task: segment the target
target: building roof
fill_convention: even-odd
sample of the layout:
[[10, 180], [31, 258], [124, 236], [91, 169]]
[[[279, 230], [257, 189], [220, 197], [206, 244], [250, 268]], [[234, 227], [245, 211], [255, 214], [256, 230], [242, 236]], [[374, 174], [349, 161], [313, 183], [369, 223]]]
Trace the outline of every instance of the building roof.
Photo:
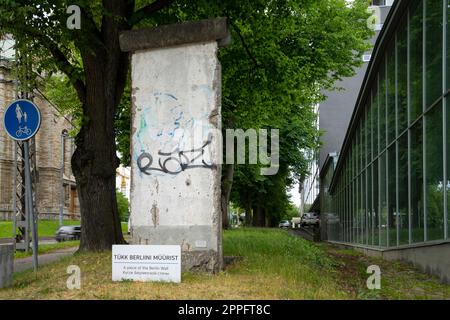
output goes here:
[[408, 0], [396, 0], [393, 5], [387, 17], [379, 36], [376, 41], [372, 55], [372, 59], [369, 63], [356, 103], [344, 140], [340, 154], [332, 180], [330, 186], [330, 192], [333, 193], [335, 185], [340, 174], [343, 165], [345, 161], [345, 157], [351, 145], [351, 142], [365, 106], [367, 100], [370, 96], [372, 85], [376, 78], [380, 63], [383, 61], [385, 52], [389, 42], [395, 34], [396, 29], [401, 22], [401, 16], [404, 14], [408, 4]]

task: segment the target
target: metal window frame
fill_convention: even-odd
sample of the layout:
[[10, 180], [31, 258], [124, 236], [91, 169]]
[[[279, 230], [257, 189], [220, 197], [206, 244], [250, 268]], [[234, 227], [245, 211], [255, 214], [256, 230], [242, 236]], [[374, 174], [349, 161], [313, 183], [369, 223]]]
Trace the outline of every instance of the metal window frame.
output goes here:
[[378, 179], [378, 233], [378, 246], [381, 247], [381, 182], [380, 178], [381, 176], [381, 161], [380, 148], [381, 150], [380, 141], [380, 101], [379, 97], [380, 85], [380, 75], [378, 71], [377, 76], [377, 94], [378, 98], [377, 103], [378, 101], [377, 116], [377, 148], [378, 146], [377, 158], [380, 160], [377, 162], [378, 166], [378, 173], [377, 171]]
[[[361, 121], [354, 134], [352, 144], [346, 157], [347, 169], [345, 179], [340, 185], [339, 207], [344, 211], [343, 219], [344, 241], [358, 243], [361, 235], [369, 233], [369, 222], [367, 218], [371, 218], [372, 245], [375, 245], [375, 204], [378, 200], [378, 229], [379, 235], [378, 244], [381, 248], [381, 155], [386, 152], [385, 188], [387, 204], [391, 201], [388, 190], [389, 176], [389, 163], [388, 148], [395, 147], [395, 198], [397, 246], [400, 246], [400, 215], [399, 173], [400, 157], [399, 138], [407, 133], [407, 155], [408, 187], [407, 192], [408, 200], [408, 242], [410, 246], [429, 241], [427, 219], [428, 215], [426, 187], [427, 183], [427, 159], [426, 155], [427, 147], [427, 113], [439, 103], [442, 103], [443, 126], [442, 131], [443, 158], [444, 202], [444, 240], [449, 239], [449, 225], [448, 194], [447, 182], [448, 178], [447, 157], [447, 151], [449, 147], [447, 143], [447, 116], [448, 96], [450, 92], [447, 88], [448, 73], [447, 68], [448, 64], [447, 55], [449, 45], [447, 38], [449, 30], [447, 0], [443, 0], [443, 24], [442, 69], [443, 95], [436, 100], [432, 105], [428, 106], [426, 102], [427, 96], [427, 64], [427, 0], [422, 1], [422, 112], [413, 120], [411, 116], [412, 107], [411, 40], [411, 26], [412, 12], [410, 4], [406, 9], [406, 39], [407, 61], [406, 65], [407, 79], [407, 127], [400, 133], [398, 92], [399, 88], [399, 49], [398, 28], [394, 32], [395, 69], [395, 139], [389, 144], [388, 133], [387, 91], [385, 96], [386, 100], [385, 116], [386, 126], [386, 146], [380, 146], [381, 131], [379, 97], [377, 101], [378, 105], [377, 112], [371, 111], [375, 104], [374, 89], [377, 85], [377, 95], [380, 94], [380, 80], [379, 71], [374, 77], [369, 102], [366, 106], [362, 119], [367, 122], [369, 113], [377, 119], [371, 118], [370, 133], [362, 137]], [[412, 194], [412, 130], [419, 121], [422, 121], [422, 152], [422, 175], [423, 219], [423, 241], [413, 243]], [[357, 230], [361, 209], [364, 209], [366, 220], [364, 225], [367, 230], [363, 230], [360, 235]], [[378, 199], [374, 198], [374, 177], [375, 163], [378, 159], [378, 172]], [[367, 151], [370, 147], [372, 156], [363, 164], [363, 150]], [[372, 197], [370, 205], [368, 198], [368, 169], [371, 173], [370, 190]], [[387, 221], [387, 247], [390, 243], [389, 234], [389, 211]], [[387, 68], [386, 50], [384, 56], [384, 69]], [[366, 143], [359, 149], [358, 141], [362, 142], [363, 138]], [[376, 151], [374, 147], [374, 142], [378, 142]], [[420, 13], [420, 7], [413, 12]], [[363, 193], [363, 183], [365, 183], [365, 193]], [[376, 124], [376, 128], [371, 128], [372, 124]], [[365, 202], [365, 208], [362, 208], [362, 202]], [[375, 138], [373, 130], [377, 130]], [[357, 157], [357, 149], [361, 154]], [[387, 82], [387, 70], [385, 69], [386, 78]], [[361, 176], [364, 171], [365, 179]], [[369, 243], [368, 236], [365, 242]]]
[[397, 247], [400, 243], [400, 225], [399, 221], [400, 217], [399, 218], [400, 213], [399, 206], [399, 137], [400, 139], [399, 132], [399, 115], [398, 108], [399, 110], [398, 99], [398, 70], [399, 72], [398, 63], [399, 63], [398, 58], [398, 28], [395, 33], [395, 43], [394, 47], [395, 53], [395, 110], [395, 154], [396, 160], [395, 166], [396, 166], [395, 170], [396, 174], [395, 180], [396, 196], [396, 217], [395, 215], [396, 223], [396, 236]]
[[423, 201], [423, 210], [424, 242], [428, 241], [427, 218], [427, 194], [426, 190], [427, 178], [426, 170], [427, 166], [426, 155], [427, 150], [426, 146], [427, 138], [426, 131], [427, 123], [427, 119], [425, 115], [426, 103], [427, 95], [426, 88], [427, 90], [426, 81], [426, 42], [427, 38], [426, 35], [427, 31], [426, 26], [426, 12], [427, 0], [423, 0], [422, 17], [422, 115], [419, 116], [419, 118], [423, 118], [422, 125], [422, 144], [423, 151], [422, 158], [422, 167]]
[[450, 25], [448, 22], [448, 7], [450, 4], [448, 0], [443, 1], [443, 61], [442, 65], [443, 77], [442, 75], [443, 84], [442, 88], [443, 92], [442, 111], [443, 117], [443, 173], [444, 195], [444, 239], [449, 239], [448, 230], [448, 192], [447, 187], [448, 183], [447, 170], [447, 129], [447, 110], [448, 98], [449, 97], [445, 96], [447, 89], [447, 79], [448, 75], [447, 68], [447, 46], [450, 45], [447, 40], [447, 35], [448, 29]]
[[389, 206], [390, 202], [389, 195], [389, 150], [388, 146], [390, 146], [388, 139], [388, 103], [389, 87], [388, 82], [389, 84], [388, 77], [388, 58], [389, 44], [385, 53], [385, 113], [384, 120], [385, 126], [384, 124], [385, 130], [384, 134], [385, 136], [385, 147], [384, 145], [385, 153], [385, 158], [386, 163], [385, 168], [385, 186], [386, 208], [386, 247], [389, 247], [390, 240], [389, 233], [390, 229], [389, 216]]
[[407, 128], [406, 128], [408, 136], [408, 193], [408, 228], [409, 244], [412, 244], [412, 195], [411, 197], [412, 182], [411, 175], [412, 177], [411, 154], [411, 147], [412, 143], [411, 138], [411, 126], [410, 128], [411, 116], [410, 114], [411, 110], [411, 53], [411, 31], [410, 33], [411, 25], [411, 8], [412, 7], [408, 6], [407, 11]]

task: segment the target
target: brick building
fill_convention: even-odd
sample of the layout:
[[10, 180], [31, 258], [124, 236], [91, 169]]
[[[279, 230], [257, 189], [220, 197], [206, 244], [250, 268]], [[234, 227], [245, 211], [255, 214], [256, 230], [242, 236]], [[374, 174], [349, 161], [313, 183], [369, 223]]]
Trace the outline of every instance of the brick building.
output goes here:
[[[37, 93], [33, 102], [40, 108], [42, 121], [40, 130], [36, 136], [36, 151], [37, 183], [36, 193], [39, 215], [40, 219], [58, 219], [61, 203], [64, 202], [64, 219], [78, 219], [80, 215], [79, 205], [76, 188], [75, 179], [71, 170], [70, 159], [75, 146], [72, 138], [63, 138], [63, 132], [70, 131], [72, 127], [69, 121], [60, 115], [55, 108]], [[7, 135], [2, 124], [0, 128], [0, 220], [11, 220], [13, 213], [13, 188], [14, 166], [14, 142]], [[13, 61], [4, 51], [0, 58], [0, 118], [3, 119], [4, 110], [16, 97], [16, 82], [12, 75]], [[64, 173], [61, 177], [62, 164], [64, 160]], [[62, 191], [64, 187], [64, 201], [62, 201]], [[64, 159], [62, 151], [64, 147]]]

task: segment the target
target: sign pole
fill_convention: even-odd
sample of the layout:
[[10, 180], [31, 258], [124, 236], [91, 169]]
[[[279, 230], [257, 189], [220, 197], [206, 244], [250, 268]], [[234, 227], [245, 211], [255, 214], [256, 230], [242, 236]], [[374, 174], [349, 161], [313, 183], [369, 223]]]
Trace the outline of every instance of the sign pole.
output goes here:
[[25, 195], [24, 200], [26, 223], [25, 246], [28, 252], [29, 240], [28, 231], [31, 226], [32, 232], [33, 258], [33, 265], [35, 273], [38, 268], [38, 249], [37, 212], [34, 207], [33, 190], [30, 163], [30, 148], [29, 141], [38, 133], [41, 123], [41, 115], [38, 107], [31, 101], [24, 99], [19, 99], [12, 102], [5, 110], [3, 117], [3, 122], [6, 133], [14, 140], [23, 142], [23, 153], [25, 184]]
[[25, 169], [25, 185], [26, 193], [25, 191], [26, 197], [25, 195], [26, 201], [26, 210], [28, 219], [31, 223], [32, 234], [33, 256], [33, 266], [35, 273], [38, 268], [38, 242], [37, 233], [36, 218], [34, 213], [35, 211], [33, 207], [32, 188], [31, 176], [30, 165], [29, 140], [26, 141], [24, 141], [24, 147]]

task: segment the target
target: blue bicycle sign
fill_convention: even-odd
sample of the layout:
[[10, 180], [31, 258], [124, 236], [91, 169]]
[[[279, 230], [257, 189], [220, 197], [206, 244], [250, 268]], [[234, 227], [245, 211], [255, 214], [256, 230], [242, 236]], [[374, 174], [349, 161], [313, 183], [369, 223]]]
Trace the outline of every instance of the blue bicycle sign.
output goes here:
[[19, 141], [24, 141], [33, 137], [39, 130], [41, 122], [41, 116], [38, 108], [32, 101], [22, 99], [20, 100], [15, 100], [6, 108], [4, 116], [4, 126], [7, 133], [12, 139]]

